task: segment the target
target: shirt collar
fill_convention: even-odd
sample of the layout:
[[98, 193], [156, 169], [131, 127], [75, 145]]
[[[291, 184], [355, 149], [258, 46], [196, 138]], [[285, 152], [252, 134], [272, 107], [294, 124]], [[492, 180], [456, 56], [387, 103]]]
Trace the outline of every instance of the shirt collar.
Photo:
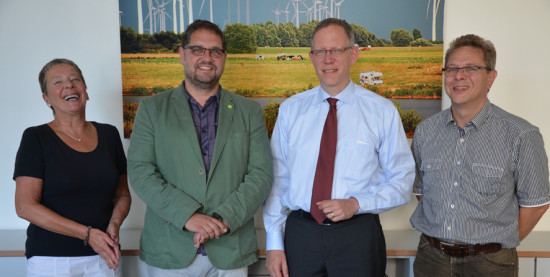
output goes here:
[[[210, 99], [214, 98], [214, 101], [219, 105], [221, 91], [222, 89], [220, 84], [217, 93], [209, 98], [206, 103], [207, 103], [211, 100]], [[187, 91], [184, 84], [183, 83], [183, 88], [186, 97], [189, 102], [200, 106], [198, 103]]]
[[487, 120], [489, 116], [489, 113], [491, 104], [488, 98], [484, 106], [480, 112], [478, 114], [471, 122], [476, 128], [480, 128]]
[[[489, 99], [488, 98], [485, 104], [479, 113], [469, 122], [464, 126], [475, 126], [476, 128], [480, 128], [487, 120], [489, 116], [489, 114], [491, 103]], [[451, 124], [455, 124], [455, 120], [453, 118], [451, 109], [450, 107], [447, 111], [446, 120], [447, 121], [445, 121], [447, 125]]]
[[338, 102], [345, 103], [351, 103], [354, 91], [354, 88], [355, 84], [351, 81], [351, 77], [348, 85], [339, 93], [335, 96], [332, 96], [325, 91], [324, 90], [321, 85], [320, 87], [319, 85], [318, 96], [318, 102], [326, 102], [326, 99], [330, 98], [334, 98], [338, 99]]

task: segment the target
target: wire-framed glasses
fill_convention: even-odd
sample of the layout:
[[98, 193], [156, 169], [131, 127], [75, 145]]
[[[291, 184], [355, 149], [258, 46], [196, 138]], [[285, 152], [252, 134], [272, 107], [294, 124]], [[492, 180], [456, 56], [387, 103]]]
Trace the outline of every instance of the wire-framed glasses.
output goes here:
[[198, 46], [185, 46], [184, 49], [190, 49], [192, 54], [196, 55], [197, 56], [203, 56], [206, 52], [207, 49], [209, 51], [211, 56], [215, 58], [219, 58], [223, 56], [225, 52], [225, 50], [224, 49], [216, 48], [212, 48], [210, 49]]
[[325, 57], [327, 53], [329, 53], [333, 56], [338, 56], [342, 55], [345, 51], [354, 48], [352, 47], [347, 47], [343, 48], [339, 48], [328, 50], [311, 50], [310, 52], [313, 56], [318, 57]]
[[462, 74], [466, 76], [475, 75], [480, 74], [478, 73], [482, 70], [492, 71], [489, 67], [478, 66], [472, 65], [471, 66], [459, 67], [446, 67], [441, 69], [444, 73], [446, 77], [453, 77], [457, 75], [459, 71], [462, 71]]

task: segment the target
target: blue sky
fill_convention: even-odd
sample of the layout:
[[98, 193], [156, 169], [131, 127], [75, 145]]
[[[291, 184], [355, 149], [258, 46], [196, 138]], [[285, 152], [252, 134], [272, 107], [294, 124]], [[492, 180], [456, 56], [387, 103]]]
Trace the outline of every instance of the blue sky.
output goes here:
[[[340, 18], [362, 26], [380, 38], [390, 39], [391, 29], [404, 29], [412, 33], [413, 29], [419, 29], [423, 37], [427, 39], [432, 39], [432, 14], [430, 2], [430, 11], [427, 18], [426, 12], [428, 5], [428, 0], [344, 0], [341, 5]], [[250, 24], [257, 23], [264, 23], [269, 20], [276, 23], [277, 19], [274, 10], [290, 10], [289, 20], [293, 20], [294, 10], [291, 0], [250, 0]], [[246, 24], [246, 0], [213, 0], [214, 22], [223, 29], [226, 24], [239, 22], [237, 5], [240, 1], [240, 22]], [[132, 27], [137, 32], [138, 28], [137, 17], [137, 0], [119, 0], [122, 25]], [[203, 0], [192, 0], [194, 19], [210, 19], [209, 8], [210, 0], [204, 0], [204, 5], [201, 13], [200, 11]], [[151, 0], [159, 4], [166, 3], [166, 31], [173, 31], [172, 14], [172, 0]], [[444, 0], [440, 4], [437, 16], [437, 40], [442, 40], [443, 14]], [[299, 10], [305, 12], [306, 6], [312, 6], [313, 0], [303, 0]], [[185, 25], [188, 25], [187, 0], [183, 0]], [[143, 17], [148, 16], [147, 0], [141, 0], [143, 7]], [[305, 13], [300, 13], [300, 22], [307, 22]], [[282, 14], [278, 17], [281, 23], [286, 22], [286, 16]], [[148, 33], [149, 25], [147, 21], [144, 25], [145, 33]], [[232, 18], [228, 18], [228, 1], [231, 7], [230, 13]], [[332, 0], [320, 0], [323, 4]], [[343, 0], [335, 0], [339, 2]]]

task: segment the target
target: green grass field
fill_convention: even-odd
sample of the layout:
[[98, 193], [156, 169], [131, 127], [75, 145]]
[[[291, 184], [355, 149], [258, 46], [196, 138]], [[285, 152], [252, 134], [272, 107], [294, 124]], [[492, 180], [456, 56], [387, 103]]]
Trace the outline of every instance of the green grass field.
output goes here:
[[[309, 48], [283, 48], [265, 47], [257, 49], [257, 54], [264, 55], [264, 60], [255, 60], [255, 54], [229, 54], [221, 81], [223, 88], [232, 91], [245, 90], [252, 91], [254, 96], [271, 96], [276, 97], [292, 95], [320, 84], [308, 56]], [[441, 71], [443, 55], [443, 49], [440, 45], [433, 47], [375, 47], [368, 51], [361, 51], [357, 63], [352, 67], [351, 77], [354, 82], [359, 83], [359, 72], [371, 70], [382, 72], [384, 84], [379, 86], [380, 92], [416, 86], [432, 87], [441, 87], [442, 81]], [[150, 89], [157, 86], [168, 87], [177, 87], [184, 78], [183, 68], [179, 62], [179, 54], [122, 54], [123, 92], [127, 92], [134, 87], [144, 87]], [[306, 59], [299, 61], [277, 61], [276, 57], [279, 53], [301, 55]]]

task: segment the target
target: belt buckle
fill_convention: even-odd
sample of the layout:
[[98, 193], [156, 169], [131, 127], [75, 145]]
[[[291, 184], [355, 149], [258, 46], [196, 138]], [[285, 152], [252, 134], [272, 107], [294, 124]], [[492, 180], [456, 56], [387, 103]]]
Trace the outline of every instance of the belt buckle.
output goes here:
[[440, 240], [439, 242], [440, 246], [440, 250], [442, 250], [446, 247], [455, 247], [455, 244], [454, 243], [442, 241]]
[[[455, 250], [459, 250], [461, 255], [459, 256], [465, 256], [464, 254], [465, 248], [468, 248], [466, 244], [456, 243], [441, 241], [439, 242], [440, 246], [440, 249], [441, 253], [446, 255], [453, 256], [457, 256]], [[468, 253], [471, 254], [473, 253]]]

